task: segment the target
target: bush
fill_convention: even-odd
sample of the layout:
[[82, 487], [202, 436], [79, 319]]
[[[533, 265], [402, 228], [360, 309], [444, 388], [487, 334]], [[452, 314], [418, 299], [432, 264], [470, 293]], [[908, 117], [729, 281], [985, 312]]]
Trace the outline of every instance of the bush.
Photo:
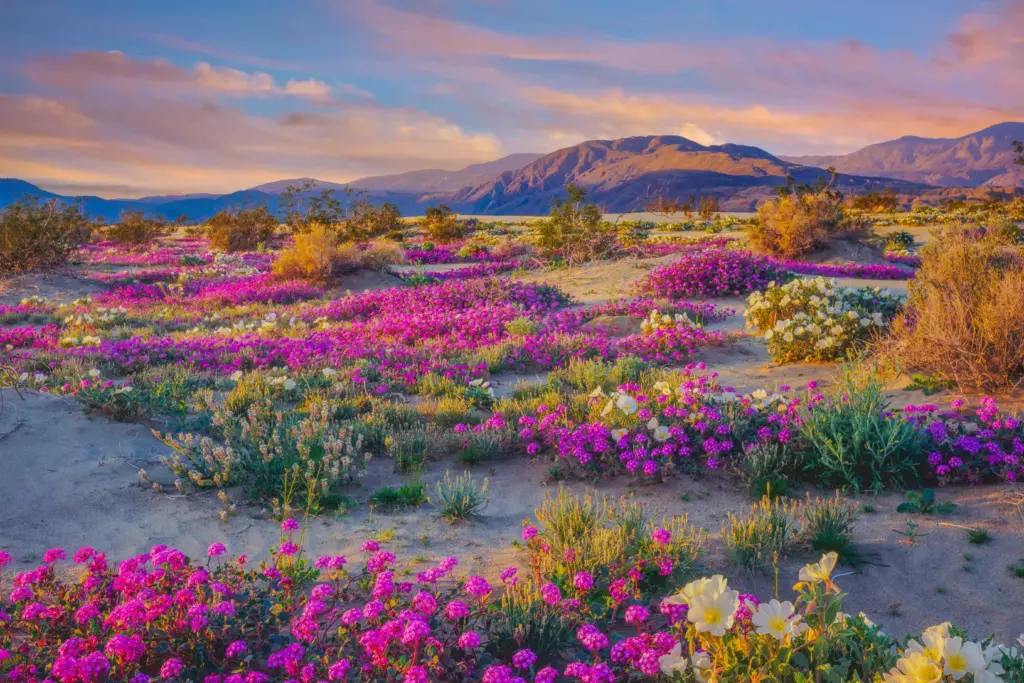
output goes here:
[[752, 291], [766, 288], [781, 274], [767, 260], [747, 252], [721, 249], [708, 249], [684, 254], [678, 261], [656, 268], [636, 284], [635, 288], [638, 293], [670, 298], [727, 296], [747, 294]]
[[435, 207], [428, 207], [421, 225], [429, 239], [439, 242], [446, 243], [463, 238], [466, 233], [466, 226], [450, 208], [442, 203]]
[[430, 502], [437, 506], [442, 517], [446, 518], [453, 522], [469, 519], [480, 516], [489, 503], [486, 494], [488, 486], [488, 479], [484, 479], [482, 486], [478, 486], [469, 472], [465, 472], [454, 479], [446, 472], [444, 479], [436, 483], [436, 495]]
[[405, 257], [403, 248], [396, 241], [389, 239], [377, 239], [362, 248], [359, 257], [360, 266], [383, 271], [387, 266], [404, 263]]
[[862, 239], [869, 234], [870, 224], [867, 220], [847, 214], [843, 209], [841, 195], [823, 191], [812, 193], [794, 193], [769, 200], [758, 208], [758, 220], [747, 228], [750, 244], [756, 251], [782, 257], [792, 258], [823, 247], [835, 238]]
[[729, 514], [723, 526], [722, 537], [725, 547], [735, 562], [746, 570], [762, 569], [771, 563], [786, 550], [790, 543], [793, 532], [794, 507], [782, 501], [770, 499], [766, 496], [751, 508], [750, 513], [744, 517]]
[[307, 232], [296, 233], [294, 237], [294, 245], [280, 252], [278, 259], [271, 265], [275, 276], [282, 279], [298, 279], [324, 283], [339, 275], [354, 270], [358, 265], [359, 254], [354, 247], [344, 248], [339, 247], [336, 233], [321, 225], [312, 225]]
[[835, 281], [819, 277], [813, 280], [798, 279], [781, 286], [771, 286], [764, 293], [754, 292], [748, 299], [748, 307], [744, 314], [748, 325], [763, 332], [768, 344], [768, 350], [774, 361], [781, 363], [809, 360], [830, 361], [847, 357], [893, 319], [901, 305], [903, 298], [880, 288], [847, 288], [836, 286]]
[[140, 211], [133, 211], [125, 210], [121, 215], [119, 222], [104, 229], [103, 233], [106, 239], [122, 244], [132, 246], [144, 246], [149, 245], [157, 239], [166, 235], [172, 230], [173, 225], [160, 218], [148, 218]]
[[881, 381], [873, 376], [858, 381], [851, 372], [847, 372], [822, 400], [806, 405], [801, 414], [804, 423], [801, 434], [804, 444], [802, 455], [803, 468], [821, 485], [842, 488], [852, 491], [872, 490], [877, 492], [887, 488], [905, 488], [919, 481], [924, 458], [925, 432], [901, 416], [893, 415]]
[[841, 561], [848, 564], [855, 563], [859, 559], [859, 555], [853, 545], [853, 529], [858, 517], [858, 510], [856, 506], [842, 499], [837, 492], [833, 498], [807, 498], [801, 509], [804, 525], [803, 536], [811, 549], [819, 553], [835, 552]]
[[992, 232], [983, 234], [954, 228], [937, 235], [937, 239], [922, 249], [922, 264], [914, 280], [910, 281], [905, 315], [895, 321], [893, 339], [894, 351], [908, 367], [932, 373], [955, 382], [963, 388], [993, 388], [1015, 386], [1024, 376], [1024, 274], [1019, 251]]
[[241, 209], [223, 209], [206, 222], [206, 233], [212, 248], [230, 252], [241, 251], [252, 251], [272, 240], [279, 226], [278, 219], [264, 206]]
[[595, 204], [586, 201], [586, 191], [571, 183], [566, 189], [567, 199], [553, 198], [550, 218], [539, 222], [535, 230], [535, 238], [539, 249], [546, 257], [558, 257], [569, 263], [578, 263], [609, 256], [618, 248], [616, 225], [602, 221], [602, 214]]
[[53, 199], [41, 202], [37, 197], [26, 197], [6, 206], [0, 213], [0, 272], [6, 275], [56, 267], [65, 264], [76, 250], [91, 239], [95, 225], [87, 217], [78, 203], [65, 204]]
[[367, 200], [361, 199], [354, 204], [345, 222], [345, 238], [357, 241], [365, 241], [379, 237], [390, 236], [400, 233], [406, 228], [397, 205], [386, 202], [377, 207]]
[[757, 443], [746, 448], [740, 471], [740, 475], [747, 487], [749, 492], [757, 498], [767, 497], [777, 497], [786, 495], [790, 478], [795, 469], [795, 458], [787, 446], [780, 443]]

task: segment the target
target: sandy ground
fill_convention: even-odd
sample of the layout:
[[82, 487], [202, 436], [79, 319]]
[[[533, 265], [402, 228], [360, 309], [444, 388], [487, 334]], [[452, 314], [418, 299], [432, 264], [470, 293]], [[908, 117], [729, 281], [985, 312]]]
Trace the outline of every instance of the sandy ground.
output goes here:
[[[121, 424], [83, 414], [76, 403], [56, 397], [2, 390], [0, 409], [0, 548], [11, 553], [20, 567], [38, 562], [46, 548], [92, 545], [118, 559], [144, 551], [156, 543], [171, 544], [198, 558], [211, 542], [224, 541], [232, 552], [263, 558], [278, 536], [277, 526], [260, 506], [245, 504], [242, 491], [228, 491], [239, 510], [224, 523], [218, 519], [221, 504], [211, 491], [185, 496], [174, 493], [173, 476], [158, 461], [169, 450], [142, 425]], [[1024, 627], [1024, 580], [1011, 577], [1006, 566], [1024, 557], [1024, 515], [1007, 500], [1015, 489], [1005, 486], [940, 489], [939, 498], [960, 505], [950, 516], [913, 516], [920, 529], [912, 543], [905, 537], [908, 516], [895, 511], [902, 497], [899, 493], [861, 499], [876, 511], [862, 516], [856, 528], [856, 543], [869, 562], [837, 581], [849, 594], [846, 611], [864, 611], [892, 633], [911, 632], [950, 618], [978, 635], [994, 634], [1003, 641], [1012, 640]], [[360, 486], [348, 492], [359, 505], [347, 513], [310, 520], [306, 539], [309, 552], [357, 555], [360, 542], [371, 535], [384, 540], [414, 572], [422, 564], [451, 554], [459, 557], [465, 572], [480, 572], [493, 579], [506, 565], [525, 563], [525, 555], [512, 547], [523, 522], [555, 487], [546, 479], [546, 465], [516, 457], [472, 467], [475, 478], [489, 478], [490, 505], [479, 521], [453, 526], [437, 518], [433, 505], [392, 513], [372, 506], [368, 499], [375, 488], [404, 481], [385, 457], [372, 461]], [[614, 497], [632, 495], [643, 501], [652, 513], [684, 514], [710, 535], [705, 570], [727, 574], [735, 587], [770, 598], [775, 581], [771, 575], [742, 573], [723, 553], [719, 533], [727, 514], [743, 512], [752, 502], [729, 475], [716, 475], [696, 480], [684, 476], [661, 485], [635, 487], [625, 477], [599, 484], [600, 491]], [[715, 326], [738, 336], [730, 345], [700, 351], [697, 357], [719, 372], [723, 383], [744, 390], [832, 378], [834, 366], [807, 364], [773, 366], [760, 339], [743, 337], [742, 298], [718, 301], [740, 313]], [[673, 260], [669, 258], [593, 264], [582, 268], [528, 273], [524, 279], [556, 284], [589, 305], [622, 296], [651, 263]], [[16, 283], [3, 295], [6, 302], [34, 294], [72, 298], [87, 293], [90, 283], [64, 275]], [[815, 557], [807, 550], [781, 559], [780, 593], [788, 597], [799, 566]], [[366, 273], [340, 287], [357, 291], [388, 286], [390, 277]], [[421, 477], [430, 492], [449, 466], [454, 474], [466, 468], [456, 463], [431, 463]], [[492, 378], [498, 393], [509, 393], [518, 381], [544, 381], [545, 376], [504, 374]], [[929, 397], [894, 386], [891, 394], [897, 403], [939, 402], [947, 396]], [[991, 544], [970, 546], [965, 527], [985, 527], [993, 536]], [[172, 493], [157, 493], [139, 480], [140, 467]], [[575, 481], [568, 486], [582, 492], [589, 484]], [[897, 288], [905, 283], [883, 282], [878, 285]]]
[[[0, 430], [0, 502], [0, 548], [12, 554], [20, 567], [37, 562], [46, 548], [91, 545], [120, 558], [144, 551], [157, 542], [171, 544], [196, 557], [213, 541], [225, 541], [232, 552], [263, 558], [278, 535], [276, 524], [257, 506], [242, 504], [226, 524], [217, 520], [220, 504], [211, 491], [188, 496], [160, 494], [141, 484], [136, 471], [141, 467], [166, 485], [172, 477], [157, 461], [168, 450], [142, 426], [120, 424], [84, 415], [75, 405], [60, 398], [4, 391]], [[905, 543], [906, 516], [894, 512], [901, 497], [895, 494], [862, 498], [877, 510], [861, 517], [855, 541], [869, 562], [838, 582], [849, 594], [848, 611], [863, 611], [895, 634], [915, 630], [951, 617], [974, 632], [1008, 639], [1020, 630], [1024, 599], [1024, 581], [1010, 576], [1005, 566], [1024, 555], [1024, 518], [1003, 499], [1011, 490], [1006, 487], [941, 489], [938, 496], [960, 504], [951, 516], [914, 516], [921, 529], [914, 543]], [[311, 520], [306, 541], [310, 553], [341, 553], [356, 557], [361, 540], [373, 534], [415, 567], [447, 555], [458, 555], [466, 572], [481, 572], [494, 579], [504, 566], [525, 563], [525, 555], [512, 547], [523, 522], [556, 486], [546, 481], [546, 468], [517, 457], [472, 468], [475, 478], [489, 478], [490, 504], [481, 520], [455, 527], [438, 518], [431, 504], [393, 514], [370, 506], [368, 499], [374, 488], [402, 481], [385, 458], [372, 462], [361, 487], [350, 492], [359, 505], [347, 514]], [[633, 494], [654, 513], [688, 514], [692, 523], [709, 531], [710, 548], [704, 562], [707, 571], [725, 573], [737, 588], [771, 596], [774, 580], [770, 574], [748, 574], [737, 569], [724, 555], [718, 535], [727, 514], [745, 511], [751, 499], [726, 475], [695, 480], [684, 477], [661, 485], [633, 487], [623, 478], [600, 484], [600, 492], [616, 497]], [[814, 555], [799, 551], [781, 562], [780, 593], [788, 596], [798, 568]], [[994, 541], [982, 546], [968, 545], [965, 527], [982, 526], [990, 531]], [[432, 463], [421, 477], [430, 490], [450, 464]], [[569, 487], [582, 491], [589, 487], [577, 481]]]

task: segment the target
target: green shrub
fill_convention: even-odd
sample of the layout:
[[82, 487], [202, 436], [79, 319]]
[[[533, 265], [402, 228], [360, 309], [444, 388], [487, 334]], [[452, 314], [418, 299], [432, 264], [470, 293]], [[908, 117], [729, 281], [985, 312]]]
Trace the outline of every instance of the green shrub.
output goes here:
[[264, 205], [241, 209], [223, 209], [206, 222], [206, 233], [212, 248], [228, 252], [256, 250], [260, 245], [265, 245], [273, 239], [279, 226], [278, 220]]
[[73, 203], [67, 204], [54, 199], [42, 201], [35, 197], [26, 197], [4, 207], [0, 214], [0, 273], [6, 275], [52, 268], [65, 264], [76, 250], [91, 239], [95, 225], [83, 212], [80, 204]]
[[547, 257], [559, 257], [566, 263], [578, 263], [609, 256], [618, 248], [615, 225], [602, 221], [602, 214], [595, 204], [586, 201], [586, 191], [571, 183], [566, 189], [567, 199], [553, 198], [550, 218], [539, 223], [534, 234], [538, 248]]
[[855, 505], [840, 498], [838, 493], [832, 498], [808, 498], [801, 508], [804, 525], [802, 534], [811, 548], [818, 553], [836, 552], [843, 563], [855, 564], [859, 556], [853, 545], [853, 529], [858, 516], [858, 511]]
[[749, 514], [743, 517], [729, 514], [722, 530], [722, 538], [726, 549], [737, 564], [749, 571], [766, 567], [788, 548], [793, 536], [795, 507], [780, 500], [774, 500], [764, 497], [760, 502], [752, 506]]
[[155, 240], [170, 233], [174, 226], [163, 219], [155, 217], [149, 219], [140, 211], [123, 211], [117, 224], [106, 227], [103, 232], [105, 239], [125, 245], [138, 247], [151, 245]]
[[450, 208], [442, 203], [435, 207], [427, 207], [425, 217], [422, 222], [422, 226], [427, 236], [432, 240], [439, 242], [446, 243], [460, 239], [465, 236], [467, 230], [466, 226]]
[[425, 485], [416, 479], [402, 484], [399, 488], [385, 487], [377, 489], [371, 496], [371, 501], [385, 507], [416, 507], [426, 501]]
[[816, 478], [820, 485], [856, 491], [907, 487], [919, 481], [926, 434], [906, 419], [891, 414], [889, 399], [885, 396], [883, 382], [873, 375], [858, 381], [851, 372], [846, 372], [841, 380], [832, 387], [824, 400], [814, 405], [806, 405], [802, 410], [804, 448], [801, 454], [804, 470]]
[[740, 474], [750, 493], [756, 498], [785, 496], [790, 478], [796, 468], [796, 459], [785, 444], [775, 443], [757, 443], [745, 449]]
[[489, 503], [486, 495], [488, 484], [488, 479], [484, 478], [482, 486], [478, 485], [469, 472], [465, 472], [453, 479], [447, 471], [444, 480], [437, 482], [434, 497], [429, 500], [438, 508], [441, 516], [453, 522], [468, 520], [480, 516]]

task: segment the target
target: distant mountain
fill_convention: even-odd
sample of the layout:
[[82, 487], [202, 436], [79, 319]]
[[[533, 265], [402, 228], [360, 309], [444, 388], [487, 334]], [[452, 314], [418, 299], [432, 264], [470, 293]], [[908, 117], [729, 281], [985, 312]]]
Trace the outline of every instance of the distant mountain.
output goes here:
[[[548, 213], [552, 197], [563, 195], [565, 186], [572, 182], [586, 189], [591, 200], [608, 213], [641, 210], [654, 198], [682, 199], [711, 195], [718, 197], [724, 210], [749, 211], [773, 194], [773, 189], [791, 177], [799, 183], [812, 183], [828, 175], [821, 167], [784, 160], [758, 148], [732, 144], [705, 146], [679, 136], [646, 136], [609, 140], [592, 140], [545, 155], [519, 154], [455, 171], [430, 170], [355, 180], [352, 186], [368, 191], [371, 202], [394, 202], [405, 215], [421, 215], [428, 206], [444, 203], [463, 214], [539, 215]], [[278, 211], [280, 194], [290, 185], [301, 185], [305, 178], [279, 180], [225, 195], [194, 194], [111, 201], [95, 197], [80, 198], [89, 214], [113, 222], [126, 208], [171, 219], [184, 215], [193, 220], [203, 220], [223, 209], [265, 204], [272, 211]], [[918, 196], [935, 188], [906, 180], [843, 174], [838, 180], [839, 188], [852, 193], [890, 188], [905, 196]], [[0, 207], [27, 193], [43, 197], [61, 197], [20, 180], [0, 180]], [[345, 185], [320, 181], [316, 189], [343, 189]]]
[[1013, 164], [1014, 155], [1011, 144], [1015, 140], [1024, 140], [1024, 123], [1006, 122], [959, 138], [949, 139], [934, 139], [909, 136], [873, 145], [847, 155], [823, 156], [780, 157], [786, 161], [821, 167], [833, 166], [842, 173], [889, 177], [938, 186], [999, 187], [1024, 186], [1024, 169]]
[[[590, 199], [609, 212], [625, 212], [642, 209], [646, 203], [658, 196], [673, 198], [707, 195], [718, 196], [726, 210], [751, 210], [790, 175], [799, 183], [811, 183], [827, 175], [823, 169], [784, 161], [759, 148], [732, 144], [705, 146], [680, 136], [643, 136], [611, 140], [594, 140], [553, 152], [516, 171], [506, 172], [494, 180], [459, 190], [450, 199], [451, 204], [466, 213], [517, 215], [535, 215], [547, 212], [552, 198], [564, 194], [564, 186], [572, 182], [586, 189]], [[855, 191], [893, 187], [902, 192], [922, 191], [923, 186], [894, 180], [843, 175], [838, 181], [842, 188]]]
[[471, 165], [457, 171], [450, 171], [435, 169], [422, 170], [393, 175], [369, 177], [353, 181], [353, 187], [373, 192], [394, 192], [416, 194], [427, 194], [449, 192], [456, 192], [464, 187], [478, 185], [489, 181], [506, 172], [519, 170], [544, 155], [529, 153], [518, 153], [489, 162]]
[[33, 196], [45, 199], [55, 198], [68, 202], [80, 202], [88, 215], [108, 222], [116, 221], [124, 210], [140, 211], [147, 215], [173, 220], [182, 215], [197, 220], [208, 218], [224, 208], [236, 208], [264, 204], [276, 212], [277, 206], [277, 197], [266, 193], [248, 190], [224, 195], [210, 195], [155, 197], [139, 199], [105, 199], [93, 196], [72, 197], [51, 193], [23, 180], [9, 178], [0, 180], [0, 208], [26, 196]]

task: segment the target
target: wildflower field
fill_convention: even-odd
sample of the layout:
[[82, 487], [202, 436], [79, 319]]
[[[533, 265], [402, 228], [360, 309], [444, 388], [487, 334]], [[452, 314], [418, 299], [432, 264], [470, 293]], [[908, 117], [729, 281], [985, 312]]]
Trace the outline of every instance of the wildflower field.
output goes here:
[[[399, 242], [348, 246], [354, 267], [301, 278], [281, 271], [282, 252], [311, 243], [299, 233], [249, 251], [220, 252], [201, 236], [168, 235], [140, 247], [96, 240], [81, 247], [63, 271], [12, 278], [0, 292], [0, 474], [6, 518], [0, 531], [0, 677], [12, 681], [261, 683], [265, 681], [539, 681], [1024, 681], [1024, 419], [1016, 411], [1024, 358], [1012, 339], [983, 337], [982, 351], [1000, 345], [1002, 364], [977, 385], [902, 353], [920, 327], [945, 241], [912, 228], [863, 252], [871, 257], [797, 260], [753, 252], [737, 223], [710, 233], [626, 225], [585, 237], [601, 257], [588, 260], [527, 228], [481, 225], [458, 238], [433, 241], [413, 228]], [[1018, 248], [999, 243], [999, 267], [1020, 271]]]

